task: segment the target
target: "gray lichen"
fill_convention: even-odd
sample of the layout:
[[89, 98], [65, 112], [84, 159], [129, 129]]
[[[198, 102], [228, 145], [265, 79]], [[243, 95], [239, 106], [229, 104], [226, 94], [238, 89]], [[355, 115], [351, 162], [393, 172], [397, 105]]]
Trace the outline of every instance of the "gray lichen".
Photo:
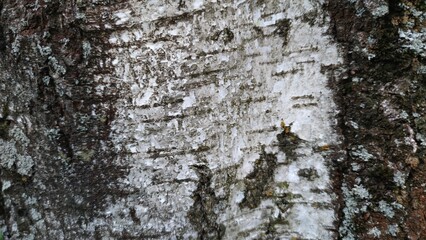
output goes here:
[[42, 57], [43, 56], [50, 56], [52, 53], [52, 49], [49, 47], [48, 46], [44, 47], [39, 44], [38, 43], [37, 48], [38, 50]]
[[380, 211], [387, 217], [389, 218], [393, 218], [395, 214], [393, 207], [384, 201], [382, 200], [380, 201], [379, 202], [379, 206], [378, 206]]
[[354, 147], [352, 151], [350, 153], [352, 156], [360, 159], [364, 161], [368, 161], [374, 159], [374, 155], [370, 154], [364, 147], [365, 146], [356, 146], [358, 147]]
[[15, 171], [22, 175], [29, 176], [32, 174], [31, 170], [34, 166], [34, 162], [29, 155], [22, 155], [15, 145], [17, 143], [6, 141], [0, 139], [0, 163], [2, 167], [11, 170]]
[[83, 51], [83, 55], [85, 59], [87, 59], [91, 53], [91, 46], [90, 42], [86, 41], [84, 41], [82, 45]]
[[343, 209], [344, 216], [343, 217], [343, 224], [339, 227], [339, 232], [343, 240], [355, 240], [357, 235], [356, 234], [357, 227], [353, 220], [355, 216], [361, 213], [366, 212], [367, 208], [370, 204], [368, 200], [372, 197], [371, 196], [367, 189], [366, 189], [361, 185], [356, 185], [350, 190], [345, 183], [342, 187], [342, 192], [344, 197], [344, 201], [345, 205]]
[[401, 187], [405, 187], [406, 178], [406, 174], [405, 174], [400, 171], [396, 171], [396, 172], [393, 179], [396, 184]]
[[388, 232], [391, 236], [396, 237], [398, 232], [399, 232], [399, 228], [398, 225], [389, 225], [388, 228]]
[[368, 234], [374, 236], [372, 237], [378, 238], [380, 237], [382, 233], [381, 232], [377, 227], [375, 227], [371, 229], [368, 231]]
[[48, 61], [49, 59], [49, 66], [52, 68], [53, 72], [52, 76], [60, 76], [65, 74], [66, 72], [66, 68], [64, 66], [60, 65], [58, 60], [53, 56], [49, 56]]

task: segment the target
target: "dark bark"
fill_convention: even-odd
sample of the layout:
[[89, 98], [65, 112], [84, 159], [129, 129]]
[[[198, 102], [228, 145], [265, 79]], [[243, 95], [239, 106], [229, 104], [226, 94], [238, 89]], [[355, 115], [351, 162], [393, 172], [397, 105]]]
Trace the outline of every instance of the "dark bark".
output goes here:
[[[336, 164], [336, 191], [340, 193], [340, 218], [339, 223], [342, 240], [353, 232], [355, 239], [373, 239], [378, 237], [368, 232], [374, 228], [381, 231], [380, 239], [422, 239], [426, 237], [424, 200], [426, 194], [418, 189], [423, 189], [421, 182], [425, 182], [425, 156], [424, 127], [426, 95], [426, 83], [425, 74], [420, 69], [425, 63], [425, 57], [418, 51], [402, 47], [404, 43], [399, 31], [411, 30], [417, 32], [425, 27], [423, 17], [413, 15], [413, 10], [424, 13], [425, 5], [423, 1], [388, 1], [390, 11], [381, 17], [374, 16], [372, 12], [359, 13], [367, 8], [361, 0], [350, 5], [343, 1], [330, 1], [328, 5], [333, 24], [330, 30], [344, 50], [347, 69], [332, 87], [338, 91], [336, 101], [340, 107], [340, 126], [344, 140], [343, 147], [347, 154], [344, 161]], [[362, 199], [355, 199], [357, 206], [348, 206], [347, 196], [341, 190], [342, 186], [350, 189], [357, 185], [364, 185], [372, 196]], [[347, 208], [360, 208], [364, 206], [368, 209], [355, 213]], [[347, 220], [353, 223], [348, 227]]]

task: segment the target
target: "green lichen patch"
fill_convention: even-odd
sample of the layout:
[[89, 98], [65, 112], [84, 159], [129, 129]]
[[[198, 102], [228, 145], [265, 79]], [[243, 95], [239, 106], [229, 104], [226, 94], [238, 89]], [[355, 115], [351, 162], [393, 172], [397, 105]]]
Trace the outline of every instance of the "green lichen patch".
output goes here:
[[88, 162], [89, 161], [94, 157], [95, 151], [93, 150], [81, 150], [83, 151], [78, 151], [76, 154], [77, 158], [80, 160]]
[[276, 186], [281, 189], [286, 190], [289, 188], [289, 183], [287, 182], [278, 182], [277, 181]]

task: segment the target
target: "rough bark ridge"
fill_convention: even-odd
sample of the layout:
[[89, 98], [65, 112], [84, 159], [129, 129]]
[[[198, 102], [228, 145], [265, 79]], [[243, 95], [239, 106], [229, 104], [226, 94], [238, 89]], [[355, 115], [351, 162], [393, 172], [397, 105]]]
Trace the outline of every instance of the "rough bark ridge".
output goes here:
[[426, 6], [424, 1], [330, 1], [328, 6], [333, 22], [331, 32], [342, 45], [348, 70], [343, 72], [332, 87], [337, 90], [337, 102], [341, 109], [340, 122], [344, 142], [343, 147], [348, 155], [336, 162], [335, 178], [342, 206], [339, 218], [340, 224], [339, 231], [341, 239], [426, 239], [425, 218], [425, 146], [425, 108], [426, 104], [425, 83], [425, 46]]

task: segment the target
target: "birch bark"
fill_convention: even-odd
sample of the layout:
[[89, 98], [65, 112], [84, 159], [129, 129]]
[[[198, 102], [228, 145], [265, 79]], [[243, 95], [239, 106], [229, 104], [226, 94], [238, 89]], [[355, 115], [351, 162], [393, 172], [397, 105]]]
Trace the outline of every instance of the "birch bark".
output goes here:
[[4, 0], [0, 2], [0, 131], [1, 227], [7, 239], [375, 239], [420, 239], [424, 238], [424, 164], [425, 145], [424, 108], [424, 43], [425, 5], [420, 1], [348, 1], [298, 0], [276, 1], [163, 0], [153, 1], [121, 0], [28, 0], [24, 1]]

